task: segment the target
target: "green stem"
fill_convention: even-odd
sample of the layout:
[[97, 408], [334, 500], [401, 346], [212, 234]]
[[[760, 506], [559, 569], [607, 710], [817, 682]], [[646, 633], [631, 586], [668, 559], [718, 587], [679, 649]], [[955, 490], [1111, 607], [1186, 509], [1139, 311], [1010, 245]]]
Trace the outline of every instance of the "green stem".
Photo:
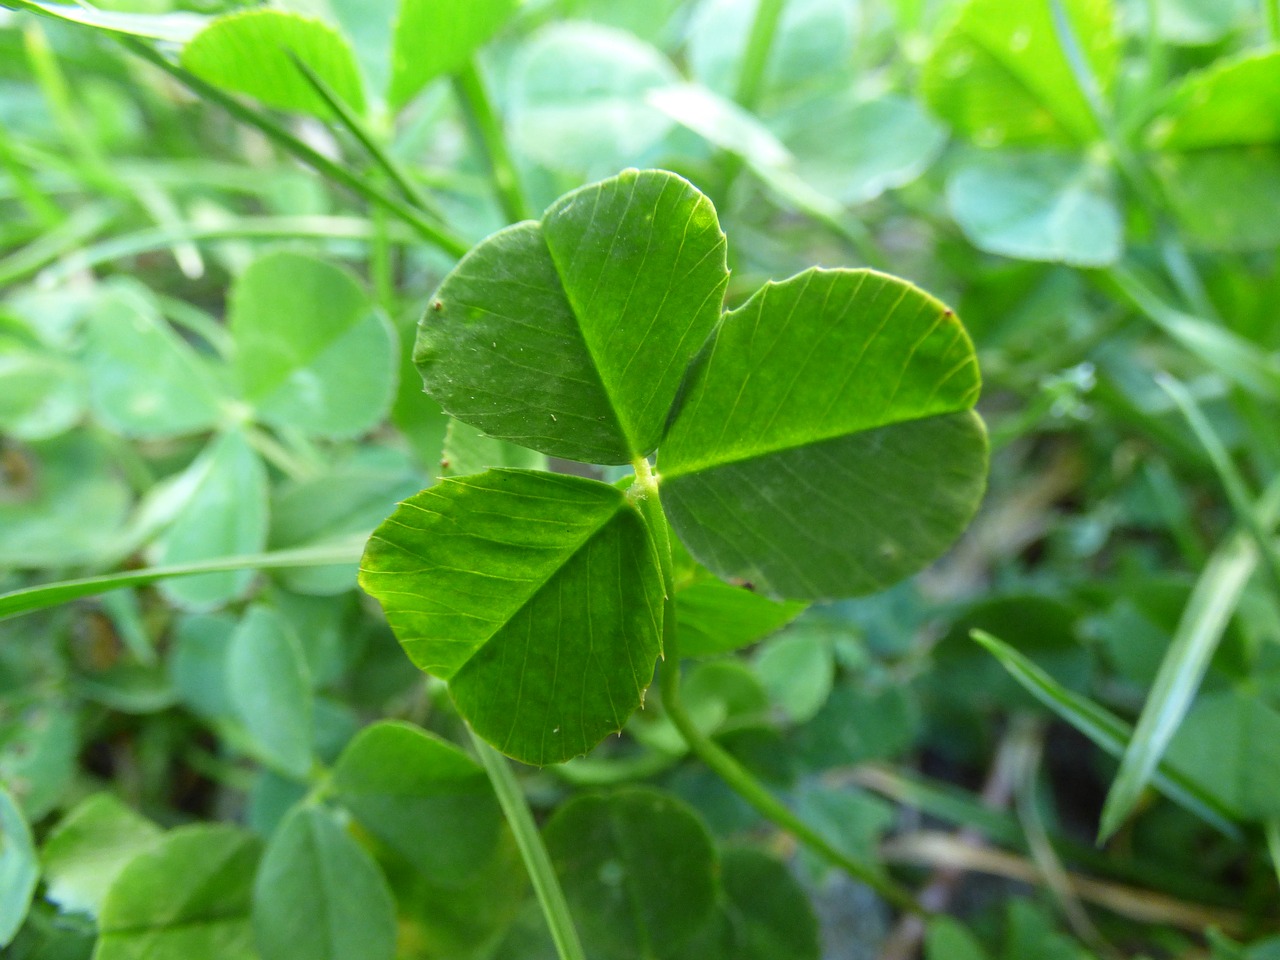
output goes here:
[[321, 77], [293, 51], [288, 52], [294, 64], [315, 91], [332, 109], [344, 128], [353, 136], [371, 158], [387, 175], [406, 200], [438, 222], [442, 220], [440, 212], [421, 191], [409, 176], [380, 144], [355, 113], [327, 82]]
[[518, 781], [505, 758], [481, 738], [468, 728], [474, 748], [489, 778], [507, 821], [513, 833], [561, 960], [585, 960], [585, 955], [566, 901], [548, 854]]
[[502, 124], [495, 111], [476, 62], [473, 58], [454, 78], [454, 87], [473, 137], [484, 157], [505, 216], [512, 223], [530, 219], [532, 214], [521, 187], [517, 171], [511, 156]]
[[736, 102], [750, 112], [757, 106], [762, 92], [769, 56], [785, 4], [785, 0], [759, 0], [752, 24], [735, 95]]
[[368, 184], [365, 180], [324, 156], [295, 137], [273, 120], [247, 107], [234, 98], [185, 70], [145, 44], [128, 37], [115, 38], [134, 54], [160, 68], [204, 100], [215, 103], [240, 121], [259, 130], [273, 142], [331, 181], [346, 188], [367, 201], [388, 211], [413, 228], [421, 237], [455, 258], [461, 258], [471, 246], [430, 221], [418, 210]]
[[662, 510], [658, 490], [658, 478], [643, 457], [632, 462], [636, 470], [636, 481], [630, 494], [644, 515], [656, 542], [665, 595], [664, 601], [662, 662], [659, 672], [659, 686], [664, 709], [692, 752], [762, 816], [789, 833], [823, 859], [870, 887], [891, 904], [912, 914], [924, 914], [925, 910], [908, 891], [837, 849], [774, 796], [743, 766], [697, 727], [685, 709], [680, 692], [681, 676], [669, 527]]
[[1280, 45], [1280, 0], [1263, 0], [1264, 6], [1268, 39], [1272, 45]]
[[[785, 0], [758, 0], [747, 43], [735, 93], [735, 101], [748, 112], [754, 111], [761, 97], [770, 53], [785, 4]], [[737, 154], [726, 154], [719, 196], [726, 201], [743, 164], [742, 158]]]

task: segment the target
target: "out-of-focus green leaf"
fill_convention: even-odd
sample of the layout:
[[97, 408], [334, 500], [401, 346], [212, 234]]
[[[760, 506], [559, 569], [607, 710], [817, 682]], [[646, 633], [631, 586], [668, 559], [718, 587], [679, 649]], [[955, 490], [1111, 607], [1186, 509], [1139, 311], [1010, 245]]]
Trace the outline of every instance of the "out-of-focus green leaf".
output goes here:
[[[853, 5], [825, 0], [790, 0], [782, 10], [763, 77], [765, 100], [795, 94], [796, 90], [836, 83], [850, 61], [858, 25], [858, 12]], [[696, 7], [688, 27], [688, 59], [693, 75], [712, 90], [726, 97], [734, 97], [742, 68], [742, 58], [759, 3], [754, 0], [707, 0]]]
[[[925, 62], [920, 82], [927, 105], [958, 132], [981, 146], [1085, 144], [1101, 137], [1097, 123], [1057, 37], [1050, 3], [1011, 4], [1003, 0], [968, 0]], [[1116, 76], [1119, 52], [1110, 0], [1065, 0], [1065, 12], [1093, 73], [1105, 91]]]
[[901, 187], [917, 179], [941, 153], [946, 140], [945, 128], [925, 112], [916, 100], [892, 93], [868, 99], [849, 90], [808, 99], [770, 119], [770, 126], [795, 158], [795, 173], [812, 188], [846, 206], [872, 201], [888, 190]]
[[1257, 821], [1280, 817], [1280, 714], [1256, 696], [1234, 691], [1222, 691], [1203, 696], [1190, 708], [1168, 747], [1167, 764], [1201, 782], [1213, 784], [1216, 793], [1240, 818]]
[[834, 653], [829, 639], [822, 630], [809, 630], [801, 623], [781, 635], [766, 642], [754, 656], [753, 666], [773, 701], [792, 722], [805, 722], [811, 719], [824, 704], [831, 691], [835, 674]]
[[717, 321], [727, 277], [724, 237], [710, 201], [681, 177], [661, 171], [630, 172], [571, 192], [554, 203], [539, 222], [525, 222], [498, 232], [471, 251], [440, 286], [420, 325], [414, 356], [429, 392], [451, 414], [488, 434], [552, 455], [594, 463], [626, 463], [655, 449], [685, 370]]
[[66, 432], [83, 416], [86, 402], [86, 388], [81, 370], [64, 355], [22, 331], [7, 331], [0, 320], [0, 432], [17, 439], [27, 441], [48, 439]]
[[1263, 51], [1218, 61], [1207, 69], [1190, 74], [1179, 86], [1162, 116], [1152, 125], [1152, 141], [1162, 149], [1183, 151], [1220, 147], [1280, 143], [1280, 118], [1274, 109], [1273, 92], [1280, 83], [1280, 51]]
[[1177, 89], [1164, 113], [1151, 125], [1151, 142], [1169, 154], [1160, 158], [1156, 168], [1164, 182], [1171, 202], [1189, 235], [1207, 246], [1230, 249], [1270, 248], [1280, 241], [1280, 121], [1272, 107], [1274, 99], [1271, 93], [1280, 82], [1280, 53], [1268, 51], [1226, 59], [1188, 76]]
[[490, 468], [511, 468], [541, 470], [547, 470], [547, 459], [545, 455], [514, 444], [487, 436], [476, 428], [456, 419], [450, 419], [445, 436], [440, 468], [441, 476], [464, 476], [481, 472]]
[[632, 788], [601, 796], [579, 796], [560, 807], [544, 829], [545, 841], [560, 878], [588, 955], [603, 960], [629, 960], [639, 955], [662, 955], [675, 950], [709, 920], [718, 893], [718, 862], [710, 836], [694, 812], [669, 795], [648, 788]]
[[227, 824], [199, 824], [173, 830], [154, 846], [131, 859], [112, 884], [101, 908], [95, 960], [257, 960], [250, 920], [251, 890], [260, 850], [258, 841], [243, 830]]
[[1157, 28], [1161, 38], [1175, 44], [1194, 46], [1212, 44], [1245, 25], [1254, 9], [1248, 0], [1160, 0], [1154, 5], [1157, 12]]
[[392, 107], [399, 110], [429, 82], [435, 78], [460, 71], [470, 60], [478, 48], [493, 36], [518, 6], [518, 0], [401, 0], [395, 24], [391, 82], [389, 100]]
[[586, 751], [618, 728], [641, 702], [659, 652], [662, 593], [656, 555], [640, 512], [621, 490], [577, 477], [525, 471], [492, 470], [478, 476], [446, 480], [405, 501], [373, 534], [361, 565], [360, 586], [381, 602], [407, 654], [421, 669], [449, 681], [453, 701], [478, 734], [509, 755], [530, 763], [559, 762]]
[[163, 318], [150, 292], [136, 283], [119, 282], [99, 299], [87, 320], [83, 363], [88, 377], [90, 399], [96, 414], [114, 430], [128, 437], [163, 438], [209, 430], [221, 420], [225, 394], [209, 361], [202, 357], [171, 328]]
[[549, 26], [529, 39], [518, 55], [511, 72], [511, 137], [518, 150], [548, 167], [601, 176], [627, 166], [643, 166], [673, 125], [667, 115], [646, 102], [646, 92], [678, 83], [680, 77], [668, 60], [658, 51], [626, 33], [587, 23], [562, 23]]
[[678, 123], [697, 133], [713, 145], [739, 156], [754, 166], [782, 167], [793, 161], [790, 152], [763, 123], [733, 102], [697, 84], [679, 84], [652, 88], [646, 93], [646, 101]]
[[1120, 212], [1112, 198], [1107, 172], [1083, 159], [1058, 152], [975, 154], [947, 180], [947, 202], [959, 226], [975, 246], [987, 252], [1024, 259], [1060, 262], [1082, 267], [1102, 267], [1115, 262], [1123, 253], [1123, 226]]
[[16, 0], [12, 5], [35, 11], [69, 22], [98, 28], [105, 31], [176, 43], [185, 43], [198, 33], [209, 21], [208, 17], [185, 11], [172, 11], [161, 13], [133, 12], [125, 10], [98, 9], [36, 0]]
[[118, 547], [130, 499], [129, 490], [117, 473], [106, 451], [82, 431], [7, 450], [4, 473], [0, 473], [0, 568], [26, 569], [70, 567], [91, 562]]
[[65, 702], [53, 701], [29, 706], [0, 728], [0, 778], [29, 820], [38, 821], [56, 807], [75, 775], [77, 758], [81, 745], [76, 714]]
[[375, 308], [357, 280], [344, 269], [320, 260], [294, 253], [276, 252], [257, 259], [235, 282], [228, 322], [236, 344], [235, 365], [244, 395], [263, 422], [326, 437], [353, 437], [370, 429], [386, 414], [396, 390], [396, 336], [388, 320]]
[[267, 765], [298, 780], [305, 780], [312, 768], [313, 702], [305, 660], [299, 642], [278, 613], [266, 607], [254, 606], [247, 611], [231, 638], [226, 663], [226, 685], [232, 707], [249, 734], [256, 752]]
[[299, 71], [293, 57], [301, 59], [357, 112], [363, 112], [365, 103], [362, 83], [355, 57], [345, 37], [322, 21], [279, 10], [259, 9], [231, 13], [215, 19], [183, 48], [181, 66], [202, 79], [228, 91], [250, 95], [272, 107], [330, 118], [331, 110]]
[[[421, 489], [424, 478], [403, 453], [391, 448], [368, 445], [333, 463], [332, 469], [317, 476], [279, 487], [273, 491], [269, 544], [274, 550], [347, 542], [357, 537], [366, 537], [399, 502]], [[282, 569], [278, 575], [289, 588], [300, 593], [330, 595], [345, 592], [355, 586], [355, 563], [350, 562], [331, 567], [309, 565]]]
[[98, 793], [84, 800], [59, 821], [44, 843], [41, 852], [47, 886], [47, 897], [66, 912], [83, 912], [96, 917], [113, 882], [133, 857], [154, 845], [163, 834], [159, 827], [124, 804], [111, 793]]
[[[156, 539], [149, 551], [149, 559], [157, 566], [186, 564], [215, 558], [259, 553], [265, 547], [267, 536], [267, 477], [265, 468], [241, 432], [228, 432], [216, 437], [175, 483], [181, 488], [184, 508], [175, 521]], [[199, 610], [212, 607], [243, 595], [254, 577], [253, 570], [236, 570], [167, 581], [160, 588], [174, 603]]]
[[173, 635], [172, 646], [167, 662], [173, 687], [181, 701], [198, 714], [209, 719], [232, 716], [232, 709], [227, 684], [227, 658], [237, 622], [229, 616], [196, 614], [181, 618]]
[[40, 868], [30, 828], [16, 802], [6, 789], [0, 785], [0, 947], [8, 946], [26, 918], [40, 874]]
[[987, 955], [977, 940], [960, 922], [945, 916], [937, 916], [930, 921], [925, 943], [925, 960], [987, 960]]
[[451, 888], [466, 885], [492, 861], [502, 832], [502, 816], [483, 770], [460, 749], [418, 728], [399, 722], [383, 722], [366, 728], [346, 748], [335, 767], [333, 782], [338, 800], [350, 810], [363, 827], [436, 883]]
[[287, 816], [268, 842], [254, 885], [252, 917], [257, 947], [262, 956], [294, 960], [329, 958], [348, 960], [391, 960], [395, 953], [396, 925], [395, 903], [384, 877], [369, 855], [336, 821], [331, 813], [317, 806], [301, 805]]
[[731, 919], [734, 943], [733, 960], [818, 960], [821, 954], [818, 921], [806, 892], [781, 862], [759, 851], [751, 849], [729, 849], [723, 854], [721, 866], [726, 909]]
[[812, 269], [780, 283], [769, 283], [724, 319], [691, 375], [658, 457], [664, 504], [674, 529], [696, 559], [724, 578], [748, 580], [768, 596], [810, 600], [851, 596], [880, 589], [919, 570], [945, 550], [973, 516], [985, 485], [987, 451], [984, 427], [972, 411], [979, 389], [976, 359], [968, 336], [950, 309], [908, 283], [870, 271]]

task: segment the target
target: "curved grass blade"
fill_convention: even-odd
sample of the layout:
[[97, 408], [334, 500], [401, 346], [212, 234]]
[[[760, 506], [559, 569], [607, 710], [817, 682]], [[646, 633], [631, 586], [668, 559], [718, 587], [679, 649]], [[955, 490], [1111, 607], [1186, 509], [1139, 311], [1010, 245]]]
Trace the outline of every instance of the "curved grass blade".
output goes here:
[[[1064, 688], [1044, 671], [1007, 644], [985, 631], [973, 630], [970, 636], [992, 654], [1018, 683], [1040, 702], [1101, 749], [1113, 756], [1121, 757], [1132, 734], [1130, 726], [1094, 702]], [[1150, 781], [1159, 791], [1227, 836], [1239, 838], [1241, 833], [1223, 802], [1178, 771], [1157, 762]]]
[[[1111, 836], [1132, 810], [1156, 770], [1160, 760], [1191, 705], [1217, 646], [1259, 561], [1257, 545], [1246, 531], [1232, 532], [1214, 552], [1195, 585], [1155, 679], [1104, 805], [1099, 832], [1100, 842]], [[1273, 526], [1280, 515], [1280, 481], [1270, 486], [1259, 507], [1261, 523]]]
[[141, 586], [172, 578], [248, 569], [262, 570], [306, 566], [325, 566], [354, 563], [360, 558], [364, 538], [348, 542], [248, 555], [226, 557], [193, 563], [154, 567], [72, 580], [58, 581], [0, 594], [0, 620], [130, 586]]

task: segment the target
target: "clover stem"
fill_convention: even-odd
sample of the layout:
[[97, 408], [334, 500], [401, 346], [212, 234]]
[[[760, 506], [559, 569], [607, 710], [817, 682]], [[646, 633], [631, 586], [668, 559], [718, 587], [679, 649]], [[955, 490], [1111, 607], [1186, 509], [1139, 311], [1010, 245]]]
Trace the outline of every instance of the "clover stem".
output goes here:
[[505, 216], [512, 223], [532, 218], [530, 208], [522, 190], [517, 171], [510, 152], [502, 124], [494, 109], [476, 62], [473, 58], [454, 78], [454, 87], [473, 137], [485, 158], [491, 177]]
[[560, 960], [587, 960], [565, 898], [549, 856], [518, 781], [505, 757], [468, 728], [474, 748], [488, 776], [521, 854], [552, 937]]
[[[759, 0], [752, 22], [734, 99], [747, 111], [753, 111], [761, 95], [769, 56], [785, 4], [785, 0]], [[743, 165], [742, 158], [736, 154], [728, 154], [724, 163], [720, 195], [726, 203], [732, 185]]]
[[888, 902], [909, 913], [923, 915], [927, 911], [906, 889], [838, 850], [772, 794], [751, 773], [696, 726], [686, 710], [681, 697], [680, 657], [669, 527], [661, 507], [657, 477], [642, 457], [632, 462], [636, 470], [635, 499], [648, 524], [658, 551], [664, 590], [662, 641], [663, 660], [659, 669], [659, 689], [664, 709], [690, 750], [763, 817], [793, 836], [820, 857], [871, 888]]

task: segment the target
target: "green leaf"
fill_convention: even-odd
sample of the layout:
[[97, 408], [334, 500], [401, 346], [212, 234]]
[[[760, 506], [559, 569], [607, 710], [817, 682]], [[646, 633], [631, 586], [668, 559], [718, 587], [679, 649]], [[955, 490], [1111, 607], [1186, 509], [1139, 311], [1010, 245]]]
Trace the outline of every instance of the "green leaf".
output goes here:
[[[364, 540], [398, 503], [420, 489], [424, 479], [406, 455], [392, 448], [368, 445], [352, 451], [350, 455], [333, 463], [329, 471], [273, 490], [269, 544], [274, 549], [349, 542], [356, 537]], [[348, 591], [355, 586], [356, 567], [354, 559], [332, 567], [309, 565], [282, 569], [278, 576], [293, 591], [327, 596]]]
[[133, 857], [156, 844], [163, 834], [159, 827], [124, 804], [111, 793], [97, 793], [82, 801], [61, 820], [45, 841], [41, 853], [47, 884], [47, 898], [58, 905], [63, 912], [82, 912], [97, 918], [111, 885]]
[[[157, 566], [186, 564], [214, 558], [258, 553], [265, 547], [267, 534], [267, 479], [265, 467], [240, 432], [228, 432], [214, 439], [177, 481], [185, 507], [174, 523], [155, 541], [148, 553], [150, 561]], [[193, 608], [208, 608], [244, 595], [253, 579], [252, 570], [236, 570], [206, 574], [163, 583], [162, 590], [174, 604]]]
[[962, 531], [977, 508], [985, 483], [987, 448], [984, 427], [971, 409], [979, 392], [977, 364], [968, 335], [950, 310], [909, 283], [870, 271], [812, 269], [781, 283], [769, 283], [723, 320], [686, 383], [683, 399], [660, 450], [658, 465], [664, 504], [673, 527], [694, 556], [722, 578], [747, 580], [769, 596], [802, 599], [837, 598], [875, 591], [914, 573], [938, 557]]
[[1280, 52], [1266, 51], [1223, 60], [1206, 69], [1189, 74], [1175, 92], [1165, 112], [1150, 127], [1150, 143], [1168, 153], [1155, 163], [1171, 202], [1188, 235], [1207, 247], [1236, 250], [1269, 249], [1280, 241], [1280, 132], [1280, 119], [1275, 115], [1273, 91], [1280, 82]]
[[693, 936], [710, 919], [718, 891], [718, 862], [709, 834], [694, 812], [672, 796], [649, 788], [631, 788], [603, 796], [581, 795], [560, 807], [544, 829], [544, 837], [588, 955], [601, 960], [629, 960], [637, 956], [661, 956], [669, 953]]
[[360, 585], [382, 603], [390, 623], [410, 659], [422, 669], [446, 680], [458, 709], [480, 736], [514, 758], [538, 764], [562, 761], [587, 751], [608, 733], [616, 731], [642, 702], [660, 647], [662, 591], [655, 552], [640, 512], [621, 491], [604, 484], [570, 476], [494, 469], [475, 477], [445, 480], [405, 501], [371, 537], [361, 566]]
[[0, 947], [6, 947], [13, 940], [26, 917], [40, 874], [40, 867], [30, 829], [15, 800], [4, 787], [0, 785]]
[[751, 849], [731, 849], [722, 856], [722, 880], [735, 941], [734, 960], [817, 960], [821, 955], [818, 920], [806, 893], [783, 863], [759, 851]]
[[55, 699], [45, 701], [16, 712], [12, 720], [0, 728], [0, 783], [4, 783], [30, 822], [37, 822], [58, 805], [76, 774], [81, 746], [76, 711], [67, 703]]
[[679, 83], [679, 74], [661, 52], [624, 32], [588, 23], [556, 23], [536, 33], [521, 49], [513, 65], [510, 80], [511, 140], [521, 153], [553, 169], [581, 172], [593, 178], [626, 166], [648, 163], [655, 148], [673, 127], [671, 119], [646, 101], [647, 92]]
[[64, 568], [94, 562], [118, 546], [130, 501], [129, 489], [118, 475], [106, 451], [84, 432], [74, 432], [54, 439], [13, 448], [7, 455], [5, 472], [0, 478], [0, 567], [13, 569]]
[[429, 82], [438, 77], [459, 72], [471, 59], [475, 52], [497, 32], [518, 6], [518, 0], [401, 0], [394, 30], [393, 68], [389, 97], [393, 109], [400, 109]]
[[343, 36], [323, 21], [276, 10], [258, 9], [227, 14], [214, 20], [183, 48], [181, 65], [196, 76], [224, 90], [249, 95], [272, 107], [308, 113], [327, 119], [331, 114], [330, 108], [307, 81], [291, 57], [299, 57], [357, 112], [364, 111], [364, 96], [359, 70], [352, 50]]
[[776, 602], [743, 587], [725, 583], [707, 573], [705, 577], [676, 587], [676, 617], [681, 639], [681, 655], [690, 657], [711, 656], [729, 652], [751, 644], [781, 628], [801, 613], [808, 605], [797, 602]]
[[1280, 146], [1255, 145], [1247, 148], [1204, 149], [1156, 158], [1155, 167], [1164, 183], [1169, 202], [1189, 240], [1205, 248], [1230, 251], [1269, 250], [1280, 244]]
[[1208, 148], [1280, 143], [1280, 118], [1274, 108], [1274, 91], [1280, 83], [1280, 51], [1271, 50], [1218, 61], [1209, 68], [1189, 74], [1179, 86], [1162, 116], [1152, 124], [1151, 133], [1152, 142], [1162, 149], [1188, 151]]
[[474, 427], [456, 419], [450, 419], [446, 431], [440, 467], [442, 476], [464, 476], [482, 472], [489, 468], [511, 468], [541, 470], [547, 470], [547, 459], [545, 455], [514, 444], [487, 436]]
[[762, 122], [732, 101], [696, 84], [676, 84], [647, 90], [645, 100], [673, 120], [702, 137], [715, 146], [735, 154], [755, 166], [766, 167], [786, 167], [793, 159], [789, 151]]
[[237, 280], [230, 300], [229, 325], [236, 344], [235, 364], [245, 399], [254, 407], [258, 419], [275, 426], [296, 428], [308, 434], [337, 438], [354, 437], [371, 429], [387, 412], [396, 391], [397, 341], [389, 321], [374, 306], [360, 284], [347, 270], [314, 258], [280, 251], [259, 258]]
[[258, 840], [243, 830], [226, 824], [201, 824], [175, 829], [155, 846], [132, 859], [109, 888], [99, 919], [100, 936], [93, 960], [257, 960], [250, 920], [251, 890], [260, 851]]
[[[1045, 672], [1006, 643], [980, 630], [972, 632], [973, 639], [990, 652], [1029, 693], [1109, 755], [1120, 758], [1132, 736], [1132, 727], [1091, 701], [1064, 688]], [[1165, 795], [1228, 836], [1238, 836], [1239, 832], [1232, 822], [1232, 812], [1217, 796], [1164, 761], [1159, 763], [1151, 779], [1152, 784]]]
[[913, 99], [892, 93], [869, 99], [850, 90], [807, 99], [771, 120], [771, 128], [779, 135], [796, 160], [795, 173], [815, 190], [847, 205], [869, 202], [887, 191], [915, 181], [943, 151], [947, 131]]
[[231, 639], [237, 624], [232, 617], [196, 614], [183, 617], [175, 629], [167, 662], [172, 686], [179, 699], [192, 711], [207, 719], [225, 718], [233, 715], [227, 683], [227, 659]]
[[717, 320], [727, 278], [725, 239], [710, 201], [679, 176], [659, 171], [628, 172], [562, 196], [538, 222], [525, 222], [500, 231], [472, 250], [443, 282], [420, 325], [415, 357], [429, 393], [452, 415], [493, 436], [555, 456], [595, 463], [626, 463], [655, 449], [685, 371]]
[[[834, 76], [846, 70], [853, 56], [859, 16], [856, 7], [827, 0], [790, 0], [783, 8], [770, 49], [763, 80], [765, 96], [794, 94], [797, 89], [832, 82]], [[735, 96], [743, 66], [742, 58], [759, 5], [755, 0], [708, 0], [696, 6], [688, 27], [688, 62], [694, 77], [725, 97]]]
[[[1050, 3], [1011, 4], [1005, 0], [969, 0], [927, 59], [921, 77], [921, 90], [929, 107], [962, 135], [982, 146], [1082, 144], [1092, 142], [1102, 135], [1057, 38]], [[1109, 0], [1065, 0], [1064, 8], [1090, 68], [1105, 91], [1117, 73], [1119, 50], [1114, 30], [1114, 16]]]
[[467, 885], [494, 858], [502, 831], [502, 814], [482, 768], [459, 748], [409, 724], [387, 721], [367, 727], [349, 744], [334, 767], [333, 782], [338, 800], [351, 811], [363, 828], [399, 854], [433, 881], [452, 888]]
[[295, 808], [278, 827], [267, 846], [254, 886], [252, 918], [256, 943], [262, 956], [290, 960], [390, 960], [395, 954], [396, 924], [395, 904], [384, 876], [365, 850], [322, 808], [306, 805]]
[[223, 416], [224, 392], [208, 360], [202, 357], [168, 325], [149, 291], [133, 282], [119, 282], [97, 301], [86, 325], [84, 364], [88, 378], [90, 398], [96, 414], [117, 433], [136, 438], [166, 438], [205, 431], [215, 426]]
[[306, 780], [312, 768], [313, 703], [306, 663], [300, 643], [278, 613], [268, 607], [254, 606], [247, 611], [231, 638], [226, 663], [226, 685], [234, 711], [250, 735], [255, 751], [263, 762], [279, 772], [300, 780]]
[[101, 30], [176, 43], [185, 43], [209, 22], [209, 18], [199, 14], [182, 11], [153, 13], [104, 10], [33, 0], [17, 0], [15, 5], [69, 22], [97, 28]]
[[1167, 759], [1169, 765], [1202, 783], [1212, 784], [1216, 794], [1243, 819], [1259, 821], [1280, 817], [1280, 714], [1256, 696], [1232, 690], [1206, 694], [1190, 709], [1168, 748]]
[[952, 213], [965, 235], [982, 251], [1023, 259], [1059, 262], [1081, 267], [1102, 267], [1117, 261], [1123, 252], [1123, 225], [1111, 191], [1107, 170], [1073, 155], [1045, 152], [1018, 153], [1002, 152], [975, 156], [952, 174], [947, 183], [947, 201]]
[[926, 937], [925, 950], [926, 960], [988, 960], [988, 956], [976, 939], [961, 923], [947, 916], [938, 916], [930, 920]]
[[754, 658], [754, 667], [774, 703], [780, 706], [785, 715], [793, 722], [807, 722], [819, 711], [831, 692], [835, 674], [834, 652], [829, 638], [823, 630], [808, 630], [801, 624], [763, 645]]
[[1157, 29], [1161, 38], [1171, 43], [1191, 46], [1215, 43], [1247, 22], [1255, 7], [1248, 0], [1157, 0], [1155, 7], [1157, 11]]
[[86, 398], [85, 382], [76, 365], [53, 349], [33, 338], [15, 336], [0, 330], [0, 432], [19, 440], [43, 440], [65, 433], [83, 417]]

